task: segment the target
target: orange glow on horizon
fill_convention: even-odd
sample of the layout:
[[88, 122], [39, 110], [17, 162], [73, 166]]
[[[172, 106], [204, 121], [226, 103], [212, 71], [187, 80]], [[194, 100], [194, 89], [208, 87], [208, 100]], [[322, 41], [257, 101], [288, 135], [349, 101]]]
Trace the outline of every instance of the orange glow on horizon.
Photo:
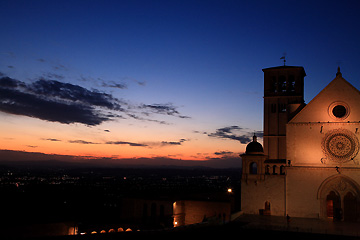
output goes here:
[[237, 158], [239, 153], [244, 151], [245, 145], [238, 142], [214, 138], [211, 138], [205, 134], [193, 133], [189, 133], [184, 136], [183, 130], [167, 131], [168, 126], [163, 126], [155, 125], [151, 128], [120, 124], [112, 122], [96, 127], [90, 127], [79, 124], [60, 124], [27, 117], [15, 116], [6, 116], [0, 124], [0, 145], [2, 150], [8, 150], [70, 156], [76, 159], [99, 159], [103, 158], [114, 159], [153, 158], [167, 158], [180, 160], [195, 160], [202, 161], [214, 158], [219, 158], [223, 157], [214, 153], [225, 151], [234, 153]]

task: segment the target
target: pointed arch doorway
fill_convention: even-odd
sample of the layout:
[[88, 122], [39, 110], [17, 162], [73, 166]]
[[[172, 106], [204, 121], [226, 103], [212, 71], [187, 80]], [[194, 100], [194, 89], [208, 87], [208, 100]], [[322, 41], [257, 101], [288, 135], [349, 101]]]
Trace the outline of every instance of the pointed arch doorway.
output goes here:
[[360, 187], [355, 181], [348, 177], [343, 175], [334, 175], [334, 176], [327, 178], [320, 186], [318, 190], [318, 197], [320, 204], [320, 218], [325, 218], [342, 221], [360, 221]]
[[341, 218], [341, 200], [339, 195], [333, 191], [330, 191], [326, 198], [326, 214], [327, 218], [331, 218], [333, 219], [340, 220]]
[[352, 192], [348, 192], [344, 197], [344, 221], [357, 221], [357, 214], [358, 210], [356, 197]]

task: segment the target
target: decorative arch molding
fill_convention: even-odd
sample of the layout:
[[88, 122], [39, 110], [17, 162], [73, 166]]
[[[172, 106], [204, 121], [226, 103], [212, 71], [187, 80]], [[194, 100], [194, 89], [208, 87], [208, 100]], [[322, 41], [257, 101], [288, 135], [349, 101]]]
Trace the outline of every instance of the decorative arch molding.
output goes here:
[[[318, 189], [317, 194], [317, 199], [319, 199], [320, 205], [320, 218], [327, 218], [326, 208], [327, 196], [331, 193], [329, 192], [334, 192], [339, 198], [341, 202], [341, 208], [343, 209], [345, 208], [344, 203], [345, 196], [350, 192], [355, 197], [357, 206], [360, 206], [360, 185], [351, 178], [347, 176], [341, 174], [337, 174], [329, 177], [322, 182]], [[358, 209], [357, 212], [358, 220], [359, 218], [360, 212]]]
[[351, 192], [355, 195], [359, 196], [360, 198], [360, 185], [354, 181], [354, 180], [347, 176], [341, 174], [338, 174], [331, 176], [324, 180], [321, 184], [318, 190], [317, 194], [317, 198], [320, 199], [325, 196], [331, 191], [335, 192], [341, 196], [342, 195], [341, 193], [345, 192], [345, 194], [350, 191]]
[[327, 159], [331, 161], [339, 164], [346, 163], [350, 161], [355, 159], [359, 152], [359, 140], [356, 135], [352, 132], [346, 129], [338, 128], [339, 129], [334, 129], [326, 133], [322, 141], [322, 148], [325, 155]]

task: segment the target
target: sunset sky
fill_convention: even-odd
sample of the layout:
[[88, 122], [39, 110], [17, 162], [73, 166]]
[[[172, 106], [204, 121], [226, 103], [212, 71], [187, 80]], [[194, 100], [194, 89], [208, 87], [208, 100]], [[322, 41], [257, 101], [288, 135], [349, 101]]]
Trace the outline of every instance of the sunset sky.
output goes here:
[[189, 160], [226, 159], [242, 153], [254, 132], [262, 139], [263, 117], [263, 68], [278, 66], [284, 64], [280, 58], [286, 52], [286, 65], [304, 66], [307, 76], [305, 80], [305, 99], [307, 103], [334, 78], [339, 64], [344, 78], [360, 90], [360, 1], [216, 1], [157, 0], [108, 1], [78, 0], [65, 1], [0, 0], [0, 149], [97, 158], [163, 158]]

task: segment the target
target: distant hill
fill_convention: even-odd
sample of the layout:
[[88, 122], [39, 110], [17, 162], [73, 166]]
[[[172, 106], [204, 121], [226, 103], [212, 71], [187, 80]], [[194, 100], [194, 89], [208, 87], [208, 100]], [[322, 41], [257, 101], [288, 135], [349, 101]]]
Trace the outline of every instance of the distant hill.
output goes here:
[[32, 152], [8, 150], [0, 150], [0, 164], [3, 165], [29, 167], [61, 167], [65, 168], [80, 167], [159, 167], [164, 168], [169, 167], [173, 168], [175, 167], [182, 168], [180, 167], [205, 168], [241, 168], [241, 157], [228, 157], [216, 158], [205, 160], [182, 160], [164, 157], [150, 158], [128, 158], [124, 159], [102, 158], [90, 158], [68, 155], [46, 154], [38, 152]]

